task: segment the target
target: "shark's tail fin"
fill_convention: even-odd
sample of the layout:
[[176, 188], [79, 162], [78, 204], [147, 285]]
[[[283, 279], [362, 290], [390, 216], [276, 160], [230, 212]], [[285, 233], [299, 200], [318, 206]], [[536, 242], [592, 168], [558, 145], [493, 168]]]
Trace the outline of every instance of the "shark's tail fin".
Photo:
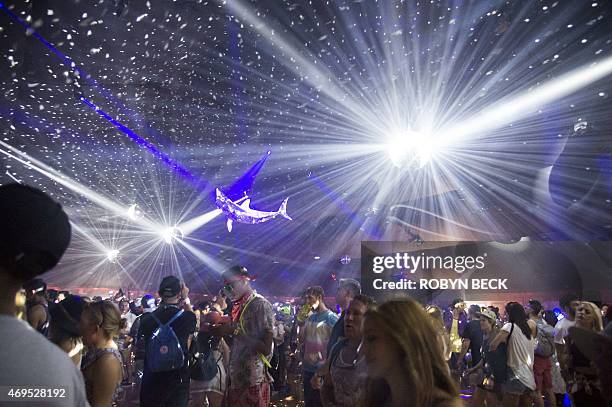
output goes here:
[[288, 197], [281, 203], [278, 213], [283, 217], [289, 220], [293, 220], [287, 213], [287, 207]]

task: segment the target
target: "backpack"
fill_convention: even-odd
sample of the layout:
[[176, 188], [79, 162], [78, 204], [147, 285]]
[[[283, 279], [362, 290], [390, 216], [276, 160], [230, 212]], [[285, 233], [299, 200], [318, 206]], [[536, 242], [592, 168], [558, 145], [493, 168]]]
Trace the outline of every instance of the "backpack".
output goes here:
[[210, 381], [216, 376], [219, 371], [218, 363], [221, 357], [215, 358], [213, 350], [217, 347], [214, 342], [218, 342], [219, 340], [209, 335], [198, 333], [196, 340], [192, 342], [192, 345], [190, 351], [190, 379], [198, 381]]
[[554, 337], [550, 332], [546, 332], [543, 328], [541, 324], [537, 324], [536, 346], [535, 350], [535, 354], [542, 357], [551, 357], [555, 351], [554, 342]]
[[[514, 329], [514, 324], [512, 324], [509, 334], [505, 342], [500, 344], [494, 352], [488, 351], [489, 342], [486, 343], [486, 349], [483, 353], [483, 360], [485, 361], [484, 368], [484, 374], [487, 384], [484, 388], [492, 388], [493, 384], [496, 383], [502, 384], [507, 380], [508, 372], [507, 360], [509, 343]], [[483, 350], [485, 344], [483, 341]]]
[[147, 367], [153, 372], [165, 372], [179, 369], [184, 365], [185, 357], [180, 342], [173, 329], [170, 325], [183, 314], [182, 308], [165, 324], [161, 323], [154, 313], [150, 314], [158, 324], [158, 328], [152, 334], [146, 346], [146, 357]]

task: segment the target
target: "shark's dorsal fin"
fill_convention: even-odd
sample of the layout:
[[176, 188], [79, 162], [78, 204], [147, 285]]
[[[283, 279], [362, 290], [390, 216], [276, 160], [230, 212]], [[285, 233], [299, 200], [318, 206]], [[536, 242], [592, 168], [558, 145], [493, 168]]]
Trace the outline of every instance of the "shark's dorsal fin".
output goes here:
[[250, 209], [250, 199], [247, 198], [247, 199], [242, 202], [239, 206], [243, 209], [247, 210]]

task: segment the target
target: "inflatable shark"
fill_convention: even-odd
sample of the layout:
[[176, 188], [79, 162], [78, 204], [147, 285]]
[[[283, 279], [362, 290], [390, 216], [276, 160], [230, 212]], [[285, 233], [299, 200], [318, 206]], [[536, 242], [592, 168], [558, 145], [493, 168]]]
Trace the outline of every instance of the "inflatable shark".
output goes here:
[[217, 188], [216, 191], [216, 199], [215, 204], [227, 217], [227, 228], [230, 233], [232, 230], [234, 220], [235, 221], [240, 223], [253, 224], [263, 223], [275, 218], [279, 215], [289, 220], [293, 219], [287, 215], [286, 209], [288, 198], [286, 198], [281, 204], [278, 211], [274, 212], [268, 212], [255, 210], [250, 207], [250, 199], [246, 196], [238, 200], [233, 201]]

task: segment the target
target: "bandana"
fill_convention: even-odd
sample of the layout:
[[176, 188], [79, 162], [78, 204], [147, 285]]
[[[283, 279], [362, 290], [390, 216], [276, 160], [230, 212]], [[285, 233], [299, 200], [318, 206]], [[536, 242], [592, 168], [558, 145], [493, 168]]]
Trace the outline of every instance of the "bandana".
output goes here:
[[248, 301], [251, 297], [253, 293], [245, 293], [241, 298], [234, 302], [231, 312], [231, 317], [233, 322], [238, 322], [239, 319], [244, 306]]

